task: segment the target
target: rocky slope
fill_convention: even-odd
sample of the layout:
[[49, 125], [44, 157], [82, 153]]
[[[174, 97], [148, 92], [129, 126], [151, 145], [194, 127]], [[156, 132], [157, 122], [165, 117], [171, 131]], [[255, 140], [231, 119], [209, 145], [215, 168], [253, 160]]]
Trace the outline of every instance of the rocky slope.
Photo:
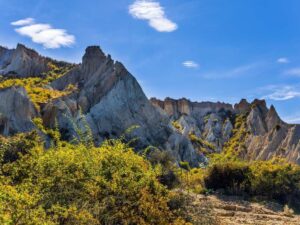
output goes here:
[[149, 146], [154, 146], [170, 152], [178, 161], [188, 161], [192, 166], [196, 166], [201, 162], [207, 161], [203, 154], [228, 150], [234, 151], [245, 159], [269, 159], [275, 156], [282, 156], [293, 162], [300, 163], [300, 125], [288, 125], [280, 119], [274, 107], [267, 108], [265, 101], [259, 99], [249, 104], [245, 99], [233, 106], [229, 104], [206, 102], [192, 102], [186, 99], [175, 100], [168, 98], [163, 101], [156, 99], [148, 100], [138, 82], [121, 63], [113, 60], [110, 55], [105, 55], [99, 46], [91, 46], [87, 48], [80, 65], [71, 65], [67, 63], [54, 60], [40, 55], [32, 49], [29, 49], [19, 43], [16, 49], [8, 49], [0, 46], [0, 74], [5, 80], [15, 78], [42, 77], [48, 80], [45, 74], [50, 73], [55, 68], [69, 67], [68, 72], [55, 77], [41, 89], [50, 93], [55, 92], [46, 102], [39, 103], [33, 101], [24, 88], [11, 85], [0, 90], [0, 135], [12, 135], [19, 132], [25, 132], [35, 129], [34, 118], [41, 118], [44, 126], [50, 129], [54, 129], [58, 126], [63, 139], [69, 141], [80, 138], [81, 134], [91, 131], [95, 144], [99, 145], [104, 139], [120, 137], [129, 127], [139, 126], [126, 136], [127, 140], [135, 139], [135, 145], [137, 149], [143, 149]]
[[38, 116], [38, 113], [32, 102], [30, 100], [24, 88], [22, 87], [12, 87], [5, 89], [0, 89], [0, 133], [4, 135], [12, 135], [18, 132], [26, 132], [30, 131], [36, 127], [32, 121], [34, 117]]
[[50, 71], [49, 63], [51, 62], [55, 64], [65, 64], [67, 63], [57, 61], [40, 55], [35, 51], [19, 43], [15, 49], [10, 49], [0, 46], [0, 74], [7, 76], [27, 77], [34, 76], [41, 76], [45, 72]]
[[[126, 136], [127, 140], [135, 139], [135, 146], [137, 150], [143, 149], [149, 146], [154, 146], [171, 153], [177, 161], [188, 161], [194, 167], [205, 160], [204, 156], [194, 149], [189, 139], [173, 128], [168, 117], [150, 103], [136, 80], [120, 62], [113, 61], [110, 55], [106, 56], [98, 46], [92, 46], [87, 48], [81, 65], [74, 65], [72, 69], [47, 85], [47, 90], [64, 91], [72, 86], [74, 90], [71, 94], [49, 100], [47, 103], [40, 104], [36, 107], [32, 105], [24, 89], [15, 87], [0, 91], [3, 96], [0, 100], [0, 108], [1, 118], [0, 131], [2, 135], [9, 135], [19, 132], [26, 132], [37, 128], [32, 121], [35, 117], [41, 118], [45, 127], [54, 129], [58, 127], [63, 139], [69, 141], [80, 138], [81, 134], [91, 130], [94, 141], [98, 145], [105, 139], [119, 137], [125, 133], [127, 129], [135, 126], [139, 126]], [[22, 45], [18, 45], [15, 50], [0, 49], [0, 74], [7, 78], [12, 74], [16, 77], [41, 76], [49, 70], [47, 62], [56, 63], [56, 67], [65, 65], [41, 56]], [[24, 110], [23, 114], [19, 112]]]
[[[151, 99], [152, 104], [165, 112], [173, 122], [173, 124], [183, 135], [192, 139], [198, 138], [202, 144], [201, 148], [205, 148], [209, 152], [219, 152], [229, 147], [233, 146], [233, 150], [237, 152], [240, 157], [251, 160], [257, 159], [264, 160], [269, 159], [275, 156], [281, 156], [287, 158], [290, 162], [294, 162], [300, 164], [300, 125], [291, 125], [286, 123], [281, 120], [273, 106], [267, 108], [265, 100], [255, 100], [250, 104], [244, 99], [239, 103], [232, 106], [228, 104], [203, 102], [202, 103], [192, 102], [186, 99], [182, 99], [176, 100], [168, 98], [163, 101], [156, 99]], [[239, 140], [238, 145], [233, 145], [231, 140]], [[206, 144], [207, 142], [213, 145]]]

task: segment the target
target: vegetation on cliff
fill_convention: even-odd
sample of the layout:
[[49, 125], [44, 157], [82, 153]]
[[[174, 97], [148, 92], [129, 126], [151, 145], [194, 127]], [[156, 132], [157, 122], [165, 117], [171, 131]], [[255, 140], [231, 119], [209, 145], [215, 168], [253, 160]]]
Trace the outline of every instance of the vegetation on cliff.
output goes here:
[[17, 77], [16, 78], [12, 77], [0, 77], [0, 88], [6, 88], [14, 86], [20, 86], [24, 87], [28, 94], [32, 102], [37, 106], [41, 103], [45, 103], [52, 99], [58, 98], [68, 94], [76, 89], [71, 85], [63, 91], [55, 90], [48, 86], [52, 81], [62, 76], [72, 69], [72, 65], [66, 66], [58, 66], [49, 62], [50, 71], [46, 73], [39, 77], [27, 77], [23, 78]]

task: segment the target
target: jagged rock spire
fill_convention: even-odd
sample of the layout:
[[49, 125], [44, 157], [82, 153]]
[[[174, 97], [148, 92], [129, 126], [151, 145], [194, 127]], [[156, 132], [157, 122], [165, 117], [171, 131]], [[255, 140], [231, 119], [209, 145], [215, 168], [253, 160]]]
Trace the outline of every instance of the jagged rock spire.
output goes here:
[[107, 58], [99, 46], [90, 46], [86, 48], [85, 55], [83, 56], [82, 63], [82, 69], [85, 74], [91, 74], [95, 73], [100, 66], [105, 62]]

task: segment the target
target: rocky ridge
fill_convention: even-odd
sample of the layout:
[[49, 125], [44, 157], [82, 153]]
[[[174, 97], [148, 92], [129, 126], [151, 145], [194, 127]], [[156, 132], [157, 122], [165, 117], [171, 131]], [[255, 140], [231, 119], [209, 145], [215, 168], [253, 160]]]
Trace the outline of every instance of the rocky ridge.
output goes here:
[[[226, 144], [234, 134], [234, 130], [238, 126], [237, 117], [243, 118], [243, 123], [245, 123], [245, 143], [240, 143], [240, 149], [236, 149], [239, 153], [241, 157], [250, 160], [265, 160], [270, 159], [275, 156], [285, 157], [291, 162], [300, 164], [300, 125], [296, 125], [288, 124], [281, 120], [273, 105], [269, 109], [264, 100], [254, 100], [251, 104], [244, 99], [237, 104], [233, 105], [222, 103], [217, 103], [201, 102], [203, 103], [192, 102], [186, 99], [180, 99], [178, 100], [167, 98], [163, 101], [152, 98], [151, 103], [165, 112], [169, 117], [171, 121], [175, 121], [178, 125], [179, 129], [183, 135], [188, 137], [192, 134], [200, 139], [211, 143], [214, 147], [214, 151], [221, 152]], [[211, 151], [211, 148], [206, 151]]]
[[[239, 103], [233, 106], [225, 103], [200, 102], [192, 102], [187, 99], [176, 100], [168, 98], [163, 101], [156, 99], [148, 100], [139, 84], [122, 63], [113, 60], [110, 55], [106, 55], [98, 46], [91, 46], [86, 49], [81, 64], [74, 64], [69, 71], [47, 85], [47, 89], [51, 90], [64, 91], [71, 86], [75, 87], [72, 93], [56, 98], [37, 106], [33, 103], [23, 87], [10, 87], [0, 90], [0, 135], [12, 135], [19, 132], [26, 132], [37, 128], [33, 122], [33, 118], [41, 118], [45, 127], [54, 129], [57, 125], [63, 139], [69, 141], [79, 138], [80, 133], [89, 131], [90, 129], [96, 146], [108, 138], [117, 138], [124, 134], [129, 127], [138, 126], [129, 134], [125, 135], [128, 140], [136, 139], [135, 146], [137, 150], [153, 146], [170, 152], [178, 162], [187, 161], [194, 167], [207, 160], [203, 154], [211, 152], [221, 152], [229, 141], [236, 135], [239, 123], [244, 124], [243, 139], [239, 139], [241, 143], [236, 151], [245, 159], [269, 159], [275, 156], [285, 157], [292, 162], [300, 163], [300, 126], [287, 124], [281, 120], [273, 106], [267, 108], [265, 100], [254, 100], [251, 104], [244, 99]], [[13, 74], [13, 77], [22, 78], [39, 76], [43, 77], [50, 69], [49, 63], [59, 67], [63, 67], [69, 64], [41, 56], [33, 50], [19, 44], [17, 48], [10, 50], [0, 46], [0, 74], [9, 80]]]
[[27, 47], [19, 43], [15, 49], [10, 49], [0, 46], [0, 74], [7, 76], [22, 77], [29, 77], [40, 76], [51, 69], [49, 63], [65, 65], [68, 63], [53, 60], [47, 57], [44, 57], [38, 54], [35, 50], [27, 48]]
[[[91, 46], [87, 48], [81, 64], [74, 66], [70, 71], [49, 84], [49, 88], [60, 91], [66, 89], [71, 85], [77, 88], [69, 95], [53, 99], [47, 103], [39, 105], [39, 110], [31, 107], [30, 100], [24, 89], [22, 91], [27, 102], [30, 107], [22, 120], [14, 113], [22, 110], [23, 102], [10, 100], [14, 95], [14, 91], [9, 91], [8, 97], [0, 98], [0, 105], [13, 104], [15, 108], [9, 108], [5, 109], [0, 107], [0, 112], [3, 118], [3, 130], [2, 135], [10, 135], [19, 132], [26, 132], [37, 128], [32, 121], [35, 117], [41, 118], [45, 127], [54, 129], [58, 127], [63, 139], [68, 141], [72, 141], [80, 136], [80, 133], [91, 131], [95, 144], [98, 145], [108, 138], [117, 138], [124, 134], [128, 128], [135, 126], [138, 127], [130, 133], [125, 134], [128, 140], [135, 139], [135, 146], [138, 151], [150, 146], [155, 146], [162, 150], [169, 151], [178, 162], [183, 161], [188, 161], [192, 166], [196, 166], [201, 162], [205, 161], [205, 157], [194, 149], [190, 140], [178, 132], [171, 124], [167, 116], [151, 104], [145, 95], [142, 89], [136, 80], [120, 62], [115, 62], [110, 55], [105, 55], [98, 46]], [[12, 51], [12, 55], [9, 59], [9, 65], [0, 71], [5, 77], [10, 75], [7, 71], [14, 67], [14, 77], [39, 76], [43, 76], [43, 72], [48, 71], [45, 66], [48, 59], [37, 54], [24, 46], [18, 45], [17, 50], [4, 50], [2, 55], [5, 55], [1, 61], [6, 61], [7, 51]], [[17, 125], [11, 122], [9, 127], [13, 127], [13, 132], [7, 132], [6, 118], [10, 118], [11, 121], [18, 121]], [[36, 63], [39, 64], [35, 69]], [[37, 113], [28, 113], [34, 111]], [[18, 53], [20, 50], [22, 54]]]

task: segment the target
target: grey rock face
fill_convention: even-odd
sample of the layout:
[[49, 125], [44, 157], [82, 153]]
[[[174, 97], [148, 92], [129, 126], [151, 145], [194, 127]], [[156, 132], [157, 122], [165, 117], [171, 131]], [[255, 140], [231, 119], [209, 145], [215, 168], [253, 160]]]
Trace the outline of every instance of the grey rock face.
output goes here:
[[63, 62], [59, 62], [43, 56], [39, 55], [36, 51], [32, 50], [21, 44], [18, 44], [16, 49], [8, 49], [0, 46], [0, 74], [8, 76], [21, 77], [42, 76], [43, 73], [49, 71], [49, 63], [51, 62], [55, 64], [63, 64], [67, 65], [68, 63]]
[[0, 75], [2, 69], [7, 67], [11, 61], [13, 53], [13, 50], [10, 50], [6, 48], [0, 46]]
[[[181, 127], [183, 135], [188, 136], [189, 131], [214, 145], [217, 151], [222, 151], [225, 143], [232, 137], [235, 124], [233, 123], [235, 118], [240, 115], [246, 115], [245, 119], [247, 136], [245, 144], [246, 149], [240, 154], [246, 159], [251, 160], [255, 159], [260, 160], [266, 160], [276, 156], [284, 157], [291, 162], [300, 163], [300, 125], [290, 125], [285, 123], [281, 120], [273, 106], [268, 109], [264, 100], [255, 100], [249, 104], [244, 98], [240, 103], [236, 104], [233, 109], [229, 106], [218, 103], [195, 103], [185, 101], [183, 105], [181, 100], [173, 100], [169, 98], [165, 101], [161, 101], [156, 99], [152, 99], [152, 104], [161, 109], [166, 111], [169, 116], [170, 120], [177, 120]], [[181, 116], [183, 113], [183, 108], [185, 116]]]
[[35, 76], [41, 75], [44, 72], [48, 71], [48, 65], [47, 65], [50, 60], [41, 56], [36, 52], [33, 50], [26, 48], [24, 45], [18, 44], [16, 49], [12, 50], [7, 50], [3, 59], [4, 63], [0, 63], [0, 74], [7, 75], [18, 76], [22, 77]]
[[[206, 160], [202, 155], [195, 150], [189, 140], [173, 129], [167, 116], [151, 104], [143, 92], [140, 86], [136, 80], [126, 69], [120, 62], [114, 62], [110, 56], [105, 56], [101, 49], [95, 45], [87, 48], [81, 64], [64, 76], [54, 81], [51, 85], [54, 89], [62, 90], [70, 84], [72, 84], [78, 87], [78, 92], [69, 97], [77, 103], [77, 110], [81, 110], [87, 121], [94, 137], [96, 144], [100, 144], [105, 138], [115, 138], [123, 135], [126, 130], [134, 126], [139, 126], [127, 137], [128, 139], [137, 138], [135, 145], [137, 149], [141, 149], [152, 146], [171, 152], [178, 161], [188, 161], [193, 166], [197, 166], [199, 162]], [[71, 126], [64, 124], [64, 129], [68, 130], [72, 134], [74, 130]], [[59, 114], [56, 121], [64, 121], [63, 114]], [[54, 115], [47, 108], [43, 114], [47, 114]], [[74, 116], [69, 113], [64, 113], [69, 115], [72, 119], [74, 124]]]
[[[230, 138], [232, 132], [233, 126], [230, 120], [230, 116], [234, 111], [232, 105], [218, 102], [219, 103], [205, 102], [192, 102], [186, 99], [181, 99], [177, 100], [169, 98], [167, 98], [163, 101], [153, 98], [149, 101], [151, 101], [153, 105], [163, 110], [168, 114], [170, 119], [179, 123], [182, 129], [182, 134], [187, 137], [191, 134], [195, 135], [199, 138], [203, 139], [214, 145], [216, 151], [221, 151], [224, 143]], [[207, 149], [210, 151], [212, 149]]]
[[[114, 138], [124, 134], [127, 129], [133, 126], [139, 126], [131, 133], [126, 135], [128, 140], [136, 138], [135, 145], [137, 149], [142, 149], [151, 145], [167, 151], [171, 152], [177, 161], [188, 161], [193, 167], [206, 160], [202, 153], [197, 151], [190, 140], [190, 136], [193, 135], [205, 144], [209, 151], [221, 151], [226, 143], [232, 136], [236, 127], [235, 121], [239, 115], [243, 115], [246, 126], [247, 137], [245, 143], [245, 149], [242, 156], [248, 159], [269, 159], [275, 156], [282, 156], [293, 162], [300, 163], [300, 125], [290, 125], [283, 122], [279, 117], [274, 107], [267, 108], [265, 101], [259, 100], [249, 103], [244, 99], [234, 106], [225, 103], [197, 102], [192, 102], [187, 99], [176, 100], [168, 98], [163, 101], [156, 99], [148, 100], [136, 80], [120, 62], [113, 61], [110, 56], [106, 56], [98, 46], [92, 46], [87, 48], [81, 64], [76, 66], [69, 72], [51, 83], [51, 89], [63, 90], [71, 84], [78, 88], [71, 94], [40, 105], [40, 111], [38, 112], [22, 87], [13, 87], [0, 90], [0, 135], [12, 135], [19, 132], [26, 132], [35, 129], [32, 119], [36, 117], [42, 117], [44, 125], [50, 128], [58, 127], [64, 139], [69, 141], [80, 138], [81, 133], [91, 130], [95, 143], [99, 144], [107, 138]], [[57, 61], [44, 57], [22, 45], [18, 45], [16, 49], [11, 50], [0, 47], [0, 75], [29, 76], [38, 76], [47, 71], [49, 62], [58, 63]], [[172, 121], [176, 121], [177, 125], [172, 126]]]
[[26, 90], [22, 87], [13, 87], [9, 88], [0, 90], [0, 133], [6, 136], [21, 132], [26, 132], [30, 131], [35, 128], [35, 126], [31, 119], [38, 116], [38, 113], [34, 106], [27, 95]]

